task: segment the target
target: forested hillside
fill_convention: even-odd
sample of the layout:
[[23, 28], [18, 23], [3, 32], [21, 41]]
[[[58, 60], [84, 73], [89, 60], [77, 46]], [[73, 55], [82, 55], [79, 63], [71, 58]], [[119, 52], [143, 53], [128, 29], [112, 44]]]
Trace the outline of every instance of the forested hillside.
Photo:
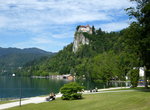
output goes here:
[[53, 55], [53, 53], [48, 52], [35, 48], [24, 49], [12, 48], [0, 48], [0, 74], [4, 75], [8, 75], [13, 73], [18, 69], [23, 67], [23, 65], [24, 65], [28, 62], [30, 62], [34, 60], [39, 59], [43, 57], [47, 57]]
[[83, 33], [85, 37], [86, 37], [90, 40], [90, 44], [88, 45], [84, 45], [75, 53], [72, 51], [73, 45], [72, 43], [59, 52], [57, 55], [52, 58], [43, 60], [43, 61], [38, 64], [33, 65], [32, 63], [28, 65], [25, 66], [28, 66], [24, 68], [24, 72], [30, 76], [35, 75], [47, 75], [56, 73], [59, 74], [70, 74], [75, 75], [79, 77], [84, 77], [88, 78], [89, 77], [96, 81], [104, 81], [114, 79], [124, 79], [127, 73], [132, 67], [137, 66], [138, 66], [139, 62], [134, 60], [135, 58], [136, 60], [136, 56], [132, 51], [132, 54], [126, 49], [125, 40], [124, 38], [128, 32], [128, 29], [123, 30], [119, 32], [112, 32], [108, 33], [103, 31], [100, 29], [93, 31], [96, 32], [91, 35], [87, 33]]

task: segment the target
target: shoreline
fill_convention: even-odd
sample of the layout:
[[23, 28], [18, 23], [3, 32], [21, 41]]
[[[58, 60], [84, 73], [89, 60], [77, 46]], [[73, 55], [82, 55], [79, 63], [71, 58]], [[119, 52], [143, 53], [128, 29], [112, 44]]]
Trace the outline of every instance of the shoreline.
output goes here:
[[[119, 92], [126, 92], [137, 91], [132, 89], [130, 90], [129, 91], [128, 88], [131, 88], [129, 87], [112, 87], [110, 88], [98, 89], [98, 91], [96, 92], [92, 92], [89, 90], [83, 90], [85, 91], [80, 93], [85, 94], [91, 94], [104, 93]], [[21, 105], [32, 104], [30, 103], [37, 104], [46, 102], [50, 102], [45, 100], [47, 99], [46, 98], [49, 96], [47, 95], [45, 95], [43, 96], [39, 96], [27, 98], [22, 98]], [[19, 106], [19, 103], [21, 102], [17, 101], [16, 102], [12, 102], [3, 104], [0, 104], [0, 110], [2, 110], [10, 108]], [[61, 97], [63, 95], [61, 93], [57, 93], [56, 95], [56, 99]], [[122, 89], [127, 89], [127, 90], [121, 90]], [[119, 89], [120, 89], [120, 90], [116, 90]], [[139, 87], [141, 87], [140, 85]]]
[[[31, 103], [35, 104], [47, 102], [49, 101], [46, 101], [46, 98], [49, 96], [47, 95], [43, 96], [39, 96], [27, 98], [22, 98], [21, 105], [31, 104]], [[113, 91], [104, 91], [107, 90], [113, 90], [118, 89], [125, 88], [127, 87], [118, 87], [116, 88], [112, 88], [102, 89], [98, 89], [98, 92], [90, 92], [90, 90], [86, 90], [83, 92], [81, 93], [86, 94], [93, 94], [100, 93], [111, 92]], [[0, 110], [2, 110], [10, 108], [19, 106], [19, 103], [21, 102], [17, 101], [16, 102], [12, 102], [4, 104], [0, 104]], [[56, 96], [56, 98], [59, 98], [63, 95], [61, 93], [57, 93]], [[129, 90], [132, 91], [134, 90]]]

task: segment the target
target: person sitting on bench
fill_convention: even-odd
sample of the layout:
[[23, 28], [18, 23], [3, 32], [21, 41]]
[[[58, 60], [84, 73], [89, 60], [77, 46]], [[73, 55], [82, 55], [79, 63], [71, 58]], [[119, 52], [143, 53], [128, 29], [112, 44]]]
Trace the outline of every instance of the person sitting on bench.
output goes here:
[[51, 100], [55, 100], [55, 94], [52, 92], [49, 97]]
[[52, 91], [52, 94], [51, 92], [48, 98], [46, 98], [46, 102], [47, 101], [55, 100], [55, 95]]

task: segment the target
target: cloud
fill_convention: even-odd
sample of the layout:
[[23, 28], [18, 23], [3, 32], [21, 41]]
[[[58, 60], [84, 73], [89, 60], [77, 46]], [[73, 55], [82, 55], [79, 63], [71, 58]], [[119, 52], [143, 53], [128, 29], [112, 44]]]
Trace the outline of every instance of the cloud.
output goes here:
[[61, 49], [68, 44], [70, 43], [67, 43], [59, 41], [53, 40], [49, 37], [45, 37], [41, 36], [43, 37], [34, 37], [26, 41], [16, 43], [12, 45], [12, 47], [25, 48], [36, 47], [41, 49], [46, 50], [53, 52], [57, 52], [60, 48]]
[[8, 18], [4, 16], [0, 16], [0, 28], [2, 28], [6, 26], [8, 22]]
[[31, 42], [35, 44], [49, 44], [54, 45], [65, 46], [67, 43], [60, 42], [55, 40], [53, 40], [49, 37], [45, 37], [41, 36], [43, 37], [35, 37], [31, 39]]
[[119, 31], [129, 26], [130, 23], [127, 21], [122, 21], [118, 22], [112, 22], [104, 24], [97, 25], [96, 27], [101, 27], [102, 29], [103, 30], [108, 32], [115, 31]]
[[71, 23], [71, 24], [75, 23], [95, 21], [99, 20], [100, 21], [108, 21], [113, 19], [115, 18], [111, 16], [111, 12], [115, 10], [119, 11], [130, 6], [132, 4], [127, 0], [122, 0], [124, 1], [118, 0], [108, 0], [82, 0], [75, 0], [77, 1], [71, 0], [6, 0], [4, 1], [0, 1], [0, 10], [1, 12], [0, 17], [5, 17], [7, 18], [6, 27], [13, 28], [21, 28], [19, 27], [24, 28], [30, 27], [34, 28], [38, 26], [45, 25], [50, 24], [48, 25], [61, 24], [66, 24]]
[[19, 32], [20, 31], [27, 33], [27, 37], [26, 41], [18, 42], [15, 43], [14, 46], [21, 47], [32, 46], [36, 46], [44, 48], [48, 48], [48, 44], [54, 45], [58, 50], [62, 49], [62, 47], [70, 42], [72, 42], [72, 40], [76, 26], [81, 24], [82, 25], [88, 24], [98, 26], [107, 31], [115, 31], [119, 30], [128, 26], [126, 22], [126, 18], [124, 18], [125, 13], [124, 9], [131, 6], [135, 5], [128, 1], [130, 0], [0, 0], [0, 32], [3, 33], [9, 31]]

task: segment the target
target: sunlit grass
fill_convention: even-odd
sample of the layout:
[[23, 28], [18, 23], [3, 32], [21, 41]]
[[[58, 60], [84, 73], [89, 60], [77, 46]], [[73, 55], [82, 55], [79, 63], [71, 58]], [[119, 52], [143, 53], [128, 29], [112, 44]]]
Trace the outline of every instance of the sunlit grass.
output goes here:
[[68, 101], [64, 101], [59, 98], [54, 101], [38, 104], [31, 104], [20, 107], [17, 107], [9, 109], [10, 110], [47, 110], [149, 110], [150, 106], [150, 92], [134, 91], [132, 92], [125, 92], [107, 93], [102, 93], [87, 95], [83, 95], [84, 98], [81, 100]]

